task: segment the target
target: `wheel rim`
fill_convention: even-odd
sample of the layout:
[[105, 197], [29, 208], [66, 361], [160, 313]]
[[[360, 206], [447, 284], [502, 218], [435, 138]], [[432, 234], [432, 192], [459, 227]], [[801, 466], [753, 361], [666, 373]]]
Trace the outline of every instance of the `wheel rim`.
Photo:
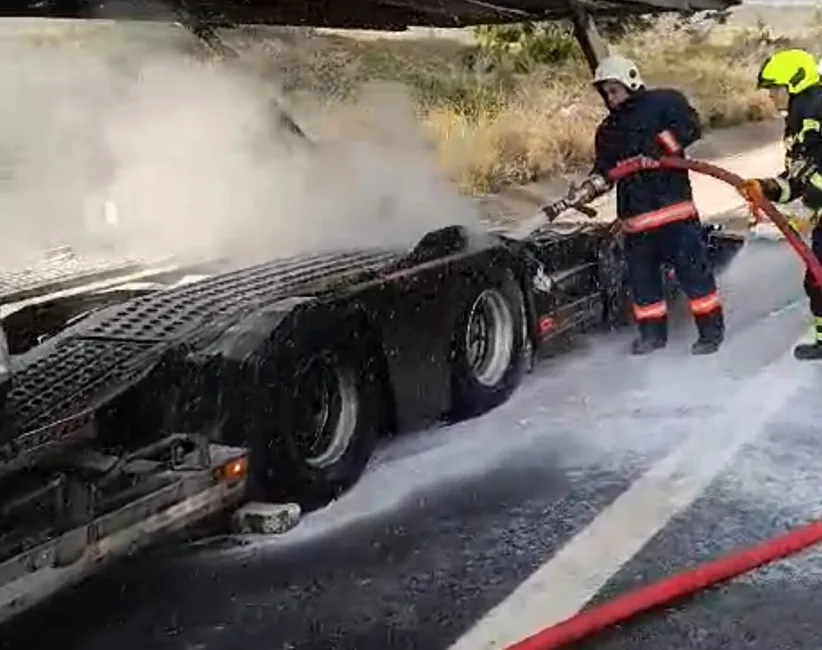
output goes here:
[[497, 290], [490, 289], [482, 292], [472, 304], [467, 322], [465, 337], [466, 360], [471, 371], [477, 381], [486, 386], [494, 386], [500, 382], [510, 366], [513, 357], [514, 327], [514, 319], [507, 301]]
[[295, 385], [293, 435], [297, 449], [306, 464], [316, 468], [325, 468], [339, 461], [348, 449], [356, 429], [358, 405], [356, 384], [350, 371], [339, 369], [327, 359], [315, 356], [297, 373]]

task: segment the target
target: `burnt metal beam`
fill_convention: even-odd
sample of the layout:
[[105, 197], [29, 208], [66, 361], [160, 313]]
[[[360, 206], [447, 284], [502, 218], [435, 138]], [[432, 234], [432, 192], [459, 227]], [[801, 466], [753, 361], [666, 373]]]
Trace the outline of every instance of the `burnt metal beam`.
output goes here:
[[607, 43], [600, 34], [590, 11], [580, 3], [572, 1], [569, 4], [569, 11], [576, 39], [579, 43], [592, 74], [596, 69], [600, 61], [609, 55], [609, 51]]
[[[528, 20], [560, 20], [573, 18], [573, 12], [567, 0], [185, 0], [191, 10], [203, 15], [217, 13], [233, 24], [263, 24], [368, 29], [403, 29], [409, 26], [448, 27], [464, 27], [477, 24], [518, 22]], [[0, 5], [0, 16], [19, 16], [65, 18], [101, 18], [119, 20], [167, 20], [167, 13], [159, 9], [167, 0], [4, 0]], [[740, 4], [742, 0], [575, 0], [596, 16], [609, 16], [664, 12], [691, 13], [701, 11], [721, 11]]]
[[[184, 0], [176, 0], [169, 3], [176, 14], [180, 25], [189, 31], [216, 54], [231, 62], [237, 60], [241, 57], [236, 50], [222, 40], [217, 31], [217, 26], [237, 27], [219, 11], [216, 3], [210, 7], [208, 12], [202, 12], [202, 5]], [[284, 129], [306, 144], [315, 144], [299, 125], [293, 116], [276, 100], [272, 99], [271, 106], [279, 127]]]

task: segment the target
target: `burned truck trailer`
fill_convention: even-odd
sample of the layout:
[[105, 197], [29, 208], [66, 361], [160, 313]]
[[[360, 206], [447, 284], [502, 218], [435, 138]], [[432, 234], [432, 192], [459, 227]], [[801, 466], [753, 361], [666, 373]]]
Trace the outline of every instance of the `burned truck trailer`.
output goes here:
[[[428, 233], [412, 250], [364, 250], [300, 256], [221, 272], [163, 288], [162, 281], [143, 290], [81, 288], [38, 301], [41, 309], [80, 299], [84, 313], [67, 307], [67, 327], [53, 335], [53, 321], [41, 343], [9, 358], [0, 440], [0, 620], [8, 618], [99, 567], [99, 563], [218, 513], [234, 513], [234, 524], [246, 532], [278, 532], [295, 523], [299, 509], [324, 505], [352, 486], [362, 475], [380, 437], [431, 424], [476, 416], [504, 402], [516, 389], [540, 346], [565, 332], [619, 324], [628, 312], [620, 238], [606, 225], [589, 224], [564, 233], [552, 228], [521, 240], [454, 226]], [[716, 265], [725, 265], [742, 241], [706, 225], [704, 233]], [[111, 295], [136, 295], [112, 305]], [[12, 330], [8, 340], [22, 339]]]
[[[120, 303], [95, 309], [60, 332], [10, 359], [0, 440], [0, 620], [12, 616], [95, 569], [99, 563], [215, 513], [238, 510], [240, 528], [258, 533], [282, 528], [293, 509], [271, 513], [262, 506], [288, 499], [307, 507], [323, 504], [353, 484], [362, 473], [379, 436], [436, 420], [476, 415], [502, 402], [515, 390], [525, 369], [534, 321], [530, 288], [535, 262], [498, 237], [449, 228], [426, 235], [412, 251], [375, 250], [297, 257], [219, 273], [194, 282], [147, 292]], [[581, 254], [595, 239], [584, 238], [572, 245]], [[595, 279], [573, 280], [574, 292]], [[551, 299], [558, 306], [561, 282]]]
[[[526, 259], [499, 238], [451, 227], [429, 234], [411, 252], [380, 250], [322, 254], [276, 261], [215, 275], [193, 283], [152, 292], [92, 313], [38, 346], [15, 357], [11, 387], [6, 398], [1, 472], [38, 462], [41, 457], [93, 440], [96, 446], [128, 448], [179, 431], [207, 432], [208, 439], [229, 444], [267, 444], [276, 437], [290, 441], [261, 455], [277, 467], [284, 455], [305, 454], [305, 472], [278, 481], [295, 497], [314, 492], [325, 501], [355, 480], [379, 429], [399, 430], [424, 424], [452, 411], [456, 416], [473, 415], [499, 403], [511, 393], [520, 374], [527, 298]], [[310, 456], [320, 442], [292, 434], [312, 423], [299, 408], [329, 409], [320, 403], [333, 384], [348, 397], [339, 397], [343, 412], [354, 394], [382, 407], [352, 410], [337, 427], [361, 431], [354, 449], [338, 458]], [[482, 354], [499, 355], [475, 384], [467, 379], [469, 366], [483, 363]], [[469, 326], [477, 328], [488, 318], [499, 331], [475, 333], [483, 341], [465, 341]], [[267, 469], [254, 467], [257, 487], [268, 493]], [[338, 465], [336, 473], [321, 482], [314, 474], [330, 463]], [[92, 427], [76, 427], [79, 412], [92, 413]], [[54, 422], [74, 422], [48, 430]]]
[[[118, 557], [167, 533], [226, 512], [242, 532], [278, 532], [295, 523], [300, 508], [325, 504], [358, 481], [380, 436], [480, 414], [505, 401], [515, 391], [539, 346], [565, 333], [622, 323], [628, 314], [620, 241], [608, 226], [591, 224], [564, 233], [552, 228], [521, 240], [454, 227], [428, 233], [411, 251], [379, 250], [336, 252], [279, 260], [241, 269], [205, 269], [207, 277], [190, 283], [153, 275], [154, 286], [141, 288], [93, 288], [80, 281], [70, 292], [34, 287], [13, 300], [37, 299], [37, 306], [5, 317], [10, 355], [0, 350], [0, 401], [0, 621], [6, 620], [97, 569], [103, 561]], [[241, 23], [401, 29], [411, 25], [452, 27], [529, 20], [571, 19], [590, 64], [603, 53], [590, 16], [669, 11], [723, 10], [737, 2], [724, 0], [598, 0], [582, 3], [541, 0], [494, 3], [436, 2], [234, 2], [16, 0], [0, 8], [1, 16], [175, 20], [221, 52], [216, 30]], [[707, 227], [703, 230], [717, 269], [733, 257], [742, 240]]]

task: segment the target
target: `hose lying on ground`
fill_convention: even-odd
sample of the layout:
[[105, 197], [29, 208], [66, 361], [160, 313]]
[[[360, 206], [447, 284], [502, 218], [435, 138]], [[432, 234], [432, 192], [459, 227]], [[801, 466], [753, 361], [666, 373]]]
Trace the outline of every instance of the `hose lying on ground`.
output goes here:
[[797, 553], [822, 541], [822, 521], [817, 521], [774, 538], [756, 546], [739, 550], [681, 573], [675, 574], [659, 581], [617, 597], [599, 606], [581, 612], [559, 623], [510, 646], [505, 650], [553, 650], [564, 648], [643, 613], [706, 589], [764, 565]]
[[[581, 612], [510, 646], [505, 650], [555, 650], [566, 647], [633, 618], [643, 613], [704, 590], [757, 568], [797, 553], [822, 541], [822, 520], [795, 529], [755, 546], [738, 550], [714, 560], [619, 596], [603, 604]], [[742, 186], [744, 179], [724, 169], [703, 161], [668, 157], [657, 160], [644, 159], [626, 164], [619, 176], [649, 169], [683, 169], [714, 177], [737, 188]], [[754, 207], [766, 215], [779, 229], [807, 267], [818, 285], [822, 287], [822, 266], [802, 239], [789, 224], [785, 216], [767, 200], [759, 200]]]

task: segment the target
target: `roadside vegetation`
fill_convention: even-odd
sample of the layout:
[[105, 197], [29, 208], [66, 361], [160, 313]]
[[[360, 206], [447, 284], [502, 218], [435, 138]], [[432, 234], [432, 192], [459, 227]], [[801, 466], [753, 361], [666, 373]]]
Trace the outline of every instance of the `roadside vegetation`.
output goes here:
[[[371, 88], [392, 89], [401, 96], [447, 177], [465, 193], [483, 194], [583, 167], [591, 161], [593, 130], [605, 112], [600, 99], [590, 85], [590, 74], [568, 24], [547, 23], [477, 28], [465, 39], [426, 39], [357, 38], [308, 30], [279, 30], [249, 29], [227, 37], [242, 53], [246, 69], [270, 83], [314, 132], [344, 115], [348, 126], [356, 122], [364, 130], [393, 111], [362, 100]], [[792, 43], [773, 34], [765, 25], [727, 30], [715, 19], [687, 23], [669, 18], [638, 18], [633, 21], [600, 25], [612, 49], [637, 59], [649, 84], [671, 86], [685, 91], [700, 113], [707, 128], [718, 128], [776, 117], [766, 95], [755, 90], [754, 78], [763, 56], [776, 47]], [[67, 37], [63, 32], [60, 42], [85, 43], [89, 35]], [[52, 36], [37, 36], [46, 45]], [[810, 35], [809, 43], [815, 44], [817, 34]]]
[[[313, 35], [286, 56], [281, 45], [262, 42], [249, 47], [258, 53], [279, 46], [277, 56], [253, 57], [271, 67], [264, 74], [280, 80], [285, 95], [320, 97], [327, 107], [352, 107], [368, 85], [391, 84], [402, 87], [413, 101], [414, 114], [422, 132], [429, 138], [444, 173], [465, 193], [483, 194], [583, 167], [591, 161], [593, 129], [605, 113], [600, 98], [590, 86], [590, 74], [569, 26], [559, 23], [476, 28], [473, 42], [438, 39], [354, 39], [336, 35]], [[755, 90], [754, 79], [763, 56], [775, 46], [785, 44], [762, 26], [741, 30], [718, 40], [716, 20], [693, 26], [669, 19], [638, 19], [627, 24], [602, 26], [612, 48], [638, 60], [649, 84], [682, 88], [700, 113], [708, 130], [776, 117], [766, 95]]]

